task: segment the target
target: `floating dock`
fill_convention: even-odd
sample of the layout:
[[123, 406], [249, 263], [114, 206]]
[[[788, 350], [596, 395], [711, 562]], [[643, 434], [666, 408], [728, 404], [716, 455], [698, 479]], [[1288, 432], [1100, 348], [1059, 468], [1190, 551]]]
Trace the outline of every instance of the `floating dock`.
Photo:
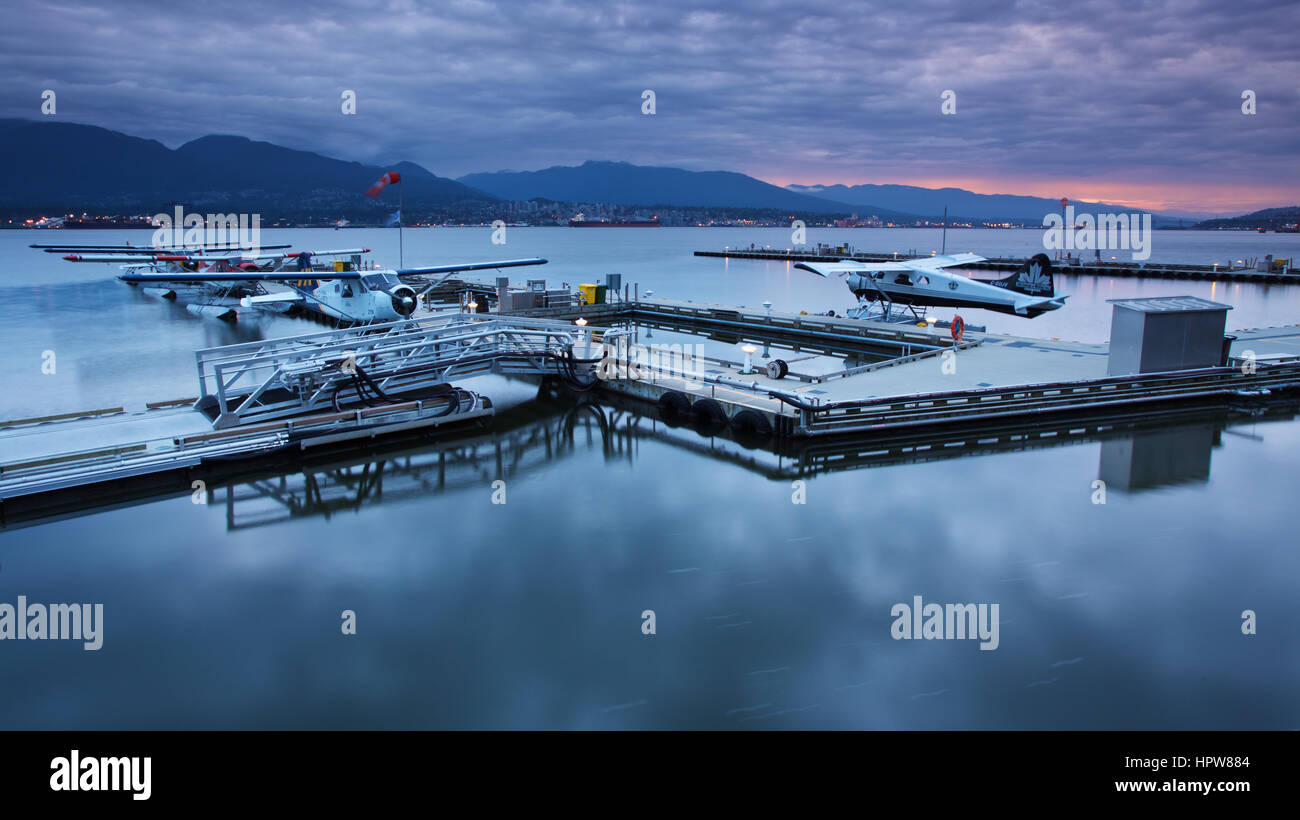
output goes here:
[[[742, 363], [706, 358], [701, 366], [655, 364], [649, 345], [633, 345], [614, 354], [599, 387], [604, 392], [635, 396], [658, 405], [666, 416], [676, 416], [707, 429], [734, 427], [745, 433], [799, 437], [875, 434], [894, 429], [982, 422], [989, 419], [1052, 415], [1183, 403], [1218, 404], [1300, 389], [1300, 326], [1238, 332], [1229, 353], [1258, 357], [1252, 367], [1221, 366], [1119, 376], [1108, 376], [1109, 345], [968, 332], [957, 345], [946, 331], [876, 321], [771, 312], [686, 302], [634, 300], [624, 303], [529, 311], [529, 315], [616, 325], [620, 322], [694, 332], [736, 344], [772, 345], [844, 355], [847, 367], [834, 373], [800, 374], [794, 364], [781, 379], [768, 375], [765, 366], [775, 356], [754, 356], [755, 373], [740, 373]], [[854, 355], [862, 363], [847, 366]]]
[[[0, 422], [0, 516], [7, 522], [103, 504], [144, 491], [181, 491], [203, 482], [252, 470], [275, 471], [314, 453], [339, 453], [451, 430], [484, 428], [495, 414], [490, 400], [450, 382], [488, 373], [537, 378], [571, 400], [633, 402], [664, 422], [769, 448], [831, 441], [826, 453], [906, 452], [923, 441], [996, 441], [1008, 429], [1090, 430], [1102, 419], [1239, 408], [1300, 393], [1300, 326], [1239, 332], [1231, 348], [1234, 365], [1108, 376], [1109, 346], [969, 332], [958, 342], [935, 328], [663, 300], [634, 299], [608, 304], [534, 309], [523, 314], [453, 314], [198, 350], [198, 396], [151, 403], [135, 411], [117, 407]], [[666, 357], [638, 335], [644, 327], [754, 346], [750, 363], [703, 355]], [[806, 368], [794, 351], [829, 357], [843, 366], [829, 371]]]
[[572, 324], [550, 320], [467, 314], [412, 320], [197, 350], [198, 390], [197, 397], [153, 402], [134, 412], [119, 407], [0, 422], [0, 500], [5, 514], [28, 503], [59, 504], [59, 495], [92, 487], [107, 495], [124, 490], [123, 482], [187, 482], [203, 470], [235, 461], [276, 461], [309, 449], [345, 446], [391, 436], [421, 434], [446, 426], [483, 425], [493, 414], [491, 400], [448, 382], [489, 372], [549, 377], [581, 387], [594, 381], [594, 362], [583, 360]]
[[[1273, 271], [1269, 272], [1219, 266], [1137, 262], [1089, 262], [1076, 258], [1052, 261], [1054, 273], [1116, 277], [1130, 277], [1270, 283], [1300, 283], [1300, 270], [1293, 268], [1286, 272]], [[875, 263], [905, 260], [917, 254], [853, 252], [850, 248], [843, 253], [761, 249], [725, 249], [720, 251], [700, 250], [693, 253], [699, 257], [772, 261], [803, 262], [854, 261]], [[963, 268], [994, 271], [1005, 274], [1023, 269], [1028, 260], [1015, 258], [989, 258], [981, 262], [962, 265]]]

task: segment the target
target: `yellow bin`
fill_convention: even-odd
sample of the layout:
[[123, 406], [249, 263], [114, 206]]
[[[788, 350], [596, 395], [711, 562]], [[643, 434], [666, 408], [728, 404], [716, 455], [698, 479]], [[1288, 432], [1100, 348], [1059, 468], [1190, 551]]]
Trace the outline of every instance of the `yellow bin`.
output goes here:
[[597, 284], [579, 284], [578, 286], [582, 299], [583, 304], [591, 305], [596, 303]]
[[333, 260], [333, 270], [336, 272], [346, 272], [349, 268], [349, 263], [343, 260]]

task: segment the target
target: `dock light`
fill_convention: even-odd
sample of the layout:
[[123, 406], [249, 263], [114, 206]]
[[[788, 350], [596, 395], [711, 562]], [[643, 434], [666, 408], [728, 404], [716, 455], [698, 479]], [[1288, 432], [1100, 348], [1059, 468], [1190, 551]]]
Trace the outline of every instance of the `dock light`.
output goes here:
[[584, 329], [588, 323], [585, 318], [580, 317], [573, 322], [579, 327], [579, 332], [584, 341], [584, 358], [590, 358], [591, 334]]
[[752, 362], [752, 354], [757, 352], [757, 348], [751, 344], [746, 344], [741, 348], [745, 355], [745, 360], [742, 368], [739, 372], [740, 375], [746, 375], [753, 374], [757, 372], [754, 368]]
[[761, 303], [765, 310], [766, 314], [770, 317], [771, 314], [772, 302], [766, 300]]
[[926, 321], [931, 329], [933, 329], [937, 323], [938, 320], [937, 317], [931, 315], [926, 317], [925, 321]]
[[478, 305], [477, 301], [470, 301], [467, 306], [470, 312], [472, 313], [476, 312]]

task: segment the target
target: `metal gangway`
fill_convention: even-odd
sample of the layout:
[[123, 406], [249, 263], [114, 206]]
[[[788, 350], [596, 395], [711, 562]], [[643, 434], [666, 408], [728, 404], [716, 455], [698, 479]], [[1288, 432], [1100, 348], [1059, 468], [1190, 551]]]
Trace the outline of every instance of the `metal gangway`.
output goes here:
[[195, 406], [209, 416], [218, 430], [350, 406], [375, 406], [446, 388], [449, 377], [465, 378], [490, 373], [557, 376], [580, 388], [594, 383], [601, 342], [624, 331], [608, 330], [598, 339], [593, 330], [562, 321], [487, 314], [454, 314], [393, 322], [199, 350], [195, 353], [201, 393]]

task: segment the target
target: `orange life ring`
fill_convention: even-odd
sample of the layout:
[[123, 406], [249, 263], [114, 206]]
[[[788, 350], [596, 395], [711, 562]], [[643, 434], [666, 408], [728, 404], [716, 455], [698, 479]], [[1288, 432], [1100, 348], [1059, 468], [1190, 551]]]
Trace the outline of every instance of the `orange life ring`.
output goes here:
[[955, 315], [950, 327], [951, 335], [955, 342], [960, 342], [962, 336], [964, 331], [964, 321], [960, 315]]

